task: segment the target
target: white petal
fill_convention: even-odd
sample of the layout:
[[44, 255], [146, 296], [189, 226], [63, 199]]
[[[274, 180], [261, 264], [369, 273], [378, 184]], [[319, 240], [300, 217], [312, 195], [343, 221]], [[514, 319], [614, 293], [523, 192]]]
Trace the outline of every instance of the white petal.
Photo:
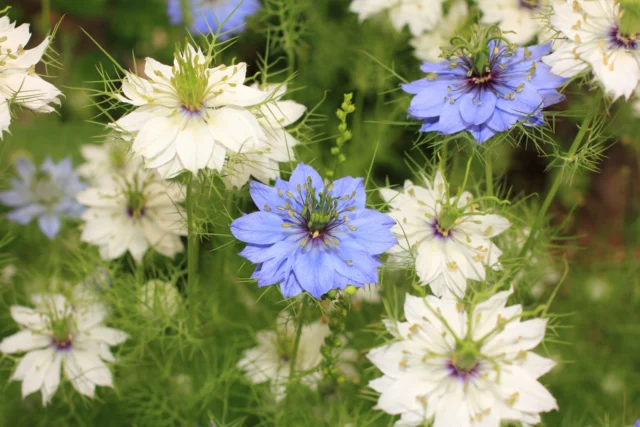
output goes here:
[[19, 324], [33, 330], [44, 330], [48, 324], [49, 319], [47, 315], [41, 314], [30, 308], [22, 306], [11, 306], [10, 309], [12, 318]]
[[101, 341], [111, 346], [119, 345], [125, 341], [128, 337], [126, 333], [122, 331], [116, 329], [105, 327], [97, 327], [90, 330], [90, 335], [93, 340]]
[[51, 337], [43, 334], [35, 333], [29, 329], [25, 329], [15, 334], [5, 338], [0, 343], [0, 351], [9, 354], [26, 352], [48, 346], [51, 342]]
[[258, 143], [267, 139], [264, 133], [256, 118], [250, 112], [243, 108], [224, 107], [219, 109], [207, 111], [207, 120], [209, 127], [211, 133], [215, 139], [228, 149], [237, 153], [241, 152], [244, 144], [253, 143]]

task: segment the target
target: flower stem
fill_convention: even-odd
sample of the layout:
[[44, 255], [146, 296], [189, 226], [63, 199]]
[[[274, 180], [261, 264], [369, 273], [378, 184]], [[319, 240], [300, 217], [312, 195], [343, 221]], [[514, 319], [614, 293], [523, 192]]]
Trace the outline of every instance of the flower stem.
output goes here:
[[485, 161], [485, 169], [486, 189], [488, 197], [493, 197], [493, 169], [491, 153], [487, 153]]
[[[532, 248], [537, 236], [537, 234], [543, 223], [546, 215], [564, 179], [564, 175], [562, 172], [557, 174], [555, 180], [544, 201], [532, 227], [528, 238], [519, 255], [519, 258], [523, 259]], [[589, 114], [585, 118], [583, 122], [579, 127], [579, 131], [574, 140], [566, 157], [570, 159], [574, 157], [584, 138], [590, 126], [593, 115]]]
[[194, 206], [195, 204], [193, 192], [194, 182], [192, 173], [191, 175], [190, 173], [187, 185], [187, 194], [186, 199], [187, 217], [188, 237], [187, 260], [188, 264], [187, 271], [188, 284], [187, 288], [189, 297], [192, 298], [193, 295], [197, 286], [198, 276], [197, 278], [198, 268], [199, 246], [198, 237], [195, 229]]
[[51, 9], [50, 0], [42, 0], [42, 9], [41, 14], [40, 29], [42, 34], [46, 34], [50, 26], [50, 11]]
[[306, 306], [305, 295], [303, 295], [300, 302], [300, 306], [298, 312], [298, 319], [296, 327], [296, 334], [294, 340], [294, 344], [293, 351], [291, 357], [290, 364], [289, 383], [290, 385], [294, 377], [296, 368], [297, 358], [299, 347], [303, 327], [303, 323], [305, 311]]

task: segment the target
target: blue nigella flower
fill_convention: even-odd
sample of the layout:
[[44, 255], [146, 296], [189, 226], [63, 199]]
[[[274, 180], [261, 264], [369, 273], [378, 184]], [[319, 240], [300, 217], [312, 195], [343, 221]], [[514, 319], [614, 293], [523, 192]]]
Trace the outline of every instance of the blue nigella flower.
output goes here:
[[481, 39], [479, 47], [460, 46], [450, 58], [438, 63], [425, 62], [420, 69], [427, 74], [425, 78], [402, 86], [405, 92], [416, 95], [412, 100], [408, 111], [409, 116], [423, 121], [422, 132], [436, 132], [447, 135], [454, 134], [466, 130], [481, 144], [496, 134], [511, 129], [518, 121], [528, 126], [544, 125], [542, 109], [562, 101], [564, 97], [556, 90], [565, 83], [567, 79], [551, 74], [549, 66], [541, 62], [541, 58], [550, 53], [552, 43], [524, 48], [520, 48], [507, 44], [498, 37], [486, 42]]
[[76, 193], [86, 188], [77, 175], [69, 158], [65, 158], [56, 164], [50, 158], [46, 158], [38, 170], [31, 161], [22, 158], [17, 160], [15, 164], [19, 177], [11, 180], [12, 189], [4, 192], [0, 193], [0, 202], [16, 209], [7, 214], [8, 219], [24, 226], [37, 217], [39, 226], [42, 231], [48, 238], [53, 239], [61, 229], [61, 217], [79, 218], [84, 211], [84, 207], [75, 200]]
[[[260, 4], [259, 0], [187, 0], [189, 4], [191, 24], [191, 30], [198, 33], [207, 34], [212, 30], [216, 32], [221, 25], [220, 32], [223, 33], [222, 38], [228, 38], [230, 35], [244, 31], [244, 25], [248, 18], [258, 12], [260, 8]], [[172, 24], [176, 24], [183, 23], [185, 19], [181, 0], [169, 0], [168, 5], [168, 14]]]
[[379, 281], [377, 267], [381, 265], [378, 256], [386, 251], [397, 243], [391, 229], [395, 222], [392, 218], [377, 211], [365, 208], [366, 196], [362, 179], [349, 177], [339, 179], [330, 184], [322, 179], [313, 168], [302, 163], [297, 166], [288, 182], [278, 178], [273, 188], [254, 181], [250, 185], [251, 196], [260, 211], [236, 219], [230, 226], [234, 236], [249, 245], [239, 254], [258, 265], [252, 277], [258, 280], [258, 287], [279, 283], [284, 297], [291, 297], [306, 291], [317, 299], [332, 289], [344, 289], [348, 285], [359, 287]]
[[640, 427], [640, 419], [638, 419], [635, 423], [633, 427]]

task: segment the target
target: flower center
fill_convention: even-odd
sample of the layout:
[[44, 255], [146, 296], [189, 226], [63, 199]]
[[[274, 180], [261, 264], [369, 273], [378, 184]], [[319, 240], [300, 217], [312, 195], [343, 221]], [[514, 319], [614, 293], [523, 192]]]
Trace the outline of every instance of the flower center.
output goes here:
[[432, 222], [432, 226], [435, 234], [440, 236], [444, 238], [448, 238], [452, 237], [452, 230], [459, 221], [460, 213], [459, 211], [451, 206], [446, 206], [441, 209], [440, 213], [436, 219]]
[[614, 26], [610, 31], [609, 35], [611, 44], [616, 47], [621, 48], [632, 50], [638, 49], [638, 41], [640, 34], [632, 34], [632, 35], [621, 32], [618, 26]]
[[56, 350], [61, 351], [67, 350], [72, 347], [73, 337], [69, 325], [69, 318], [61, 319], [52, 322], [51, 329], [51, 334], [52, 340], [51, 344]]
[[109, 155], [110, 161], [114, 169], [118, 170], [122, 169], [126, 166], [127, 160], [127, 150], [123, 146], [119, 145], [113, 144], [109, 151]]
[[450, 375], [466, 381], [471, 377], [476, 377], [479, 371], [480, 355], [476, 343], [469, 341], [465, 341], [465, 342], [458, 344], [451, 358], [447, 363], [447, 365], [450, 370]]
[[520, 9], [521, 8], [532, 10], [538, 9], [540, 6], [540, 0], [519, 0]]
[[209, 82], [207, 73], [208, 65], [208, 61], [197, 55], [190, 49], [185, 49], [182, 53], [175, 56], [175, 61], [174, 76], [172, 79], [172, 84], [180, 101], [183, 112], [190, 114], [195, 114], [200, 112], [203, 108], [204, 101], [208, 94], [209, 88]]
[[145, 215], [146, 211], [146, 204], [147, 200], [145, 195], [140, 191], [129, 191], [127, 195], [127, 215], [133, 219], [137, 219]]
[[51, 179], [50, 175], [47, 173], [42, 171], [38, 171], [35, 177], [35, 180], [32, 185], [32, 190], [34, 198], [40, 203], [46, 206], [52, 206], [56, 204], [64, 194], [62, 190]]

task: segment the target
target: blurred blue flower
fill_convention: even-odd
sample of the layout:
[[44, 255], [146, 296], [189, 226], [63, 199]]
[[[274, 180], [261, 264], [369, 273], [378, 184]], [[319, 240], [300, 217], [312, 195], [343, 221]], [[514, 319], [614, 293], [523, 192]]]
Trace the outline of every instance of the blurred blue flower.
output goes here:
[[[260, 4], [259, 0], [187, 0], [189, 3], [191, 26], [192, 31], [204, 34], [208, 34], [212, 31], [216, 31], [220, 27], [221, 38], [224, 39], [233, 34], [242, 32], [244, 29], [244, 25], [248, 18], [258, 12], [260, 8]], [[181, 0], [169, 0], [168, 5], [168, 14], [172, 24], [179, 24], [185, 21]]]
[[634, 423], [633, 427], [640, 427], [640, 418]]
[[258, 287], [279, 283], [284, 297], [291, 297], [306, 291], [317, 299], [332, 289], [343, 289], [348, 285], [359, 287], [379, 281], [377, 267], [381, 265], [377, 257], [398, 243], [390, 229], [396, 223], [392, 218], [377, 211], [365, 208], [366, 196], [362, 178], [347, 177], [339, 179], [330, 184], [324, 181], [313, 168], [302, 163], [297, 166], [288, 182], [280, 179], [271, 187], [252, 181], [250, 187], [251, 196], [260, 211], [236, 219], [230, 226], [234, 237], [249, 244], [239, 255], [258, 265], [252, 277], [258, 280]]
[[421, 70], [427, 74], [425, 78], [402, 86], [405, 92], [416, 95], [412, 100], [408, 111], [409, 116], [423, 121], [422, 132], [436, 132], [447, 135], [454, 134], [466, 130], [481, 144], [496, 134], [512, 128], [516, 123], [521, 122], [528, 126], [544, 125], [542, 109], [562, 101], [564, 97], [556, 90], [568, 80], [552, 74], [549, 66], [541, 62], [541, 58], [550, 53], [551, 44], [512, 49], [501, 41], [492, 40], [487, 46], [485, 60], [467, 55], [456, 56], [438, 63], [423, 62]]
[[42, 231], [48, 238], [53, 239], [61, 229], [61, 217], [79, 218], [85, 210], [75, 199], [76, 194], [87, 187], [80, 180], [74, 169], [70, 158], [65, 158], [56, 164], [50, 158], [46, 158], [38, 170], [30, 160], [22, 158], [17, 160], [15, 164], [19, 177], [11, 180], [12, 189], [4, 192], [0, 193], [0, 202], [8, 206], [16, 209], [7, 214], [8, 219], [24, 226], [37, 217], [39, 226]]

